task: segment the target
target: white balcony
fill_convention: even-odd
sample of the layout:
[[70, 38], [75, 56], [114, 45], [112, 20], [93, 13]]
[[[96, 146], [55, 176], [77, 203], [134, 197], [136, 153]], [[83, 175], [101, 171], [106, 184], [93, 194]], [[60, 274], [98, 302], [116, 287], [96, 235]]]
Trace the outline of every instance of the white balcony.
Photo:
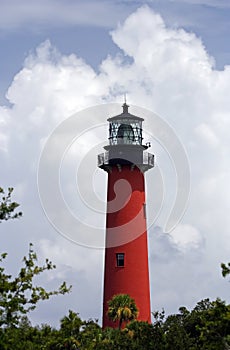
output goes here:
[[[143, 165], [149, 167], [149, 168], [154, 167], [154, 155], [150, 153], [146, 152], [143, 152], [142, 155], [142, 159], [137, 162], [134, 162], [136, 166]], [[114, 163], [112, 158], [111, 160], [109, 157], [109, 151], [108, 151], [98, 155], [98, 167], [101, 167], [110, 165]], [[127, 160], [126, 158], [125, 160]]]

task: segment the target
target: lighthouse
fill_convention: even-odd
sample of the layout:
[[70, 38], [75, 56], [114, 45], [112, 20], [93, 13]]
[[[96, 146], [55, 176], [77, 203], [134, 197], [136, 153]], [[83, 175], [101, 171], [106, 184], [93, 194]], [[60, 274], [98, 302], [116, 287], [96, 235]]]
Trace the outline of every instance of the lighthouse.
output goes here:
[[108, 302], [115, 294], [128, 294], [135, 300], [138, 310], [138, 320], [151, 322], [149, 277], [147, 232], [146, 217], [146, 202], [144, 173], [154, 166], [154, 156], [146, 151], [151, 144], [143, 145], [142, 128], [143, 118], [129, 113], [129, 107], [126, 102], [122, 106], [123, 110], [121, 114], [109, 118], [109, 144], [104, 147], [105, 152], [98, 155], [98, 166], [108, 173], [107, 198], [106, 231], [104, 270], [103, 320], [103, 328], [117, 326], [114, 322], [110, 321], [107, 315], [108, 307]]

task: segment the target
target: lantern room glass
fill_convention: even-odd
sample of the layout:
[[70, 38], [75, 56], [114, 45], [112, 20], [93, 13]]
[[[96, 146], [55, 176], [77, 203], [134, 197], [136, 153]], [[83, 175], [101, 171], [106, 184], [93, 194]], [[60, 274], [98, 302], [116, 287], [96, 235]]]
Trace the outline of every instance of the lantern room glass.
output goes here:
[[142, 145], [142, 121], [138, 119], [123, 118], [121, 119], [117, 119], [110, 121], [109, 128], [109, 139], [110, 145]]

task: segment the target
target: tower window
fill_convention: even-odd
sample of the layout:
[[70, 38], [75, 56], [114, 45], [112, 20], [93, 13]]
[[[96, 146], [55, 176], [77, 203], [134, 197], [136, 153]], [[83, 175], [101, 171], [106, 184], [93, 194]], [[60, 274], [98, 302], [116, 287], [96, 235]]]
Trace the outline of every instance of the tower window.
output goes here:
[[123, 253], [117, 253], [116, 256], [116, 261], [117, 267], [124, 267], [124, 258], [125, 254]]

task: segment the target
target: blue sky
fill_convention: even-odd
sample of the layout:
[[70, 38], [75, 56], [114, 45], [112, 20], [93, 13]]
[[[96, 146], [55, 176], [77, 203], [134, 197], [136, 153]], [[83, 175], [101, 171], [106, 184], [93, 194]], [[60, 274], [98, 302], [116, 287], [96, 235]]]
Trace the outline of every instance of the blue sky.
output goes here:
[[[76, 225], [76, 233], [83, 231], [84, 222], [104, 228], [105, 213], [101, 216], [96, 211], [92, 213], [76, 192], [76, 163], [86, 159], [87, 151], [95, 160], [91, 162], [93, 191], [85, 178], [80, 182], [85, 198], [93, 198], [92, 191], [105, 199], [106, 176], [96, 168], [96, 158], [107, 136], [106, 128], [102, 130], [98, 125], [108, 117], [105, 102], [123, 104], [123, 93], [127, 91], [127, 98], [133, 112], [136, 105], [157, 114], [165, 124], [169, 124], [184, 148], [190, 165], [191, 191], [187, 209], [179, 225], [171, 232], [165, 231], [165, 223], [176, 192], [177, 176], [170, 152], [157, 133], [154, 118], [146, 120], [146, 133], [153, 145], [150, 151], [156, 155], [158, 174], [154, 169], [147, 179], [149, 198], [147, 207], [149, 219], [156, 214], [162, 201], [162, 210], [150, 230], [149, 235], [152, 310], [161, 310], [163, 306], [167, 312], [176, 312], [181, 305], [192, 307], [199, 300], [207, 297], [229, 299], [229, 286], [220, 274], [220, 262], [229, 260], [229, 202], [230, 195], [229, 184], [230, 169], [229, 158], [229, 111], [230, 67], [229, 26], [230, 4], [228, 0], [142, 1], [28, 1], [2, 1], [0, 3], [0, 139], [1, 185], [5, 187], [11, 186], [15, 187], [15, 200], [21, 203], [24, 216], [20, 221], [0, 224], [1, 250], [9, 252], [9, 269], [13, 274], [27, 250], [29, 242], [33, 242], [36, 250], [41, 258], [49, 257], [57, 266], [56, 272], [41, 279], [48, 289], [54, 287], [63, 280], [74, 286], [70, 296], [55, 299], [41, 305], [31, 316], [34, 323], [51, 322], [56, 326], [59, 319], [71, 309], [80, 313], [83, 318], [95, 317], [101, 320], [103, 265], [103, 253], [101, 249], [87, 249], [71, 242], [57, 233], [44, 214], [38, 193], [37, 176], [41, 152], [52, 131], [74, 114], [96, 105], [103, 105], [99, 119], [95, 109], [91, 111], [92, 122], [95, 132], [88, 132], [66, 151], [62, 166], [61, 179], [62, 193], [71, 210], [81, 217], [82, 225]], [[79, 115], [78, 132], [85, 125]], [[109, 112], [109, 116], [118, 110], [113, 106]], [[164, 186], [164, 197], [160, 191]], [[51, 162], [56, 159], [54, 153]]]

